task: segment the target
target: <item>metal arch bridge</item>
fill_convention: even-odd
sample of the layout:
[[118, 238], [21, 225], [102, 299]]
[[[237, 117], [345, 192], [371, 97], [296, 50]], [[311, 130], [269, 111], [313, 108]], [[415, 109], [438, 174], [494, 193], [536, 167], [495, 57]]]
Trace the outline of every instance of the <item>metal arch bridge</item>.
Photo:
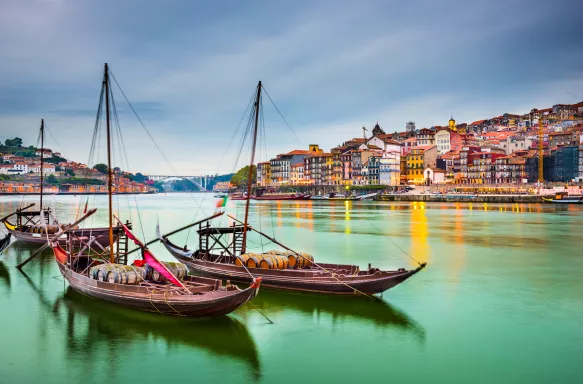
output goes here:
[[208, 180], [208, 176], [179, 176], [171, 175], [173, 176], [165, 175], [148, 175], [148, 179], [155, 181], [159, 181], [163, 183], [179, 180], [185, 180], [189, 181], [195, 185], [200, 191], [207, 191]]

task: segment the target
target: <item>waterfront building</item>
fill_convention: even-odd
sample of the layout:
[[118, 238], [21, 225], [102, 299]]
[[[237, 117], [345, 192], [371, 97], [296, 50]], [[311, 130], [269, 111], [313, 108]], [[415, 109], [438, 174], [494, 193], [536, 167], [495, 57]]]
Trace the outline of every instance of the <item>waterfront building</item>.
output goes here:
[[380, 184], [380, 165], [381, 155], [377, 154], [372, 154], [364, 164], [367, 168], [366, 172], [368, 180], [366, 184], [375, 185]]
[[285, 185], [290, 183], [290, 177], [291, 165], [303, 162], [306, 157], [307, 156], [313, 153], [318, 153], [322, 152], [318, 145], [312, 144], [309, 150], [294, 150], [285, 154], [280, 154], [275, 158], [270, 160], [271, 174], [271, 184], [275, 186], [280, 185]]
[[304, 162], [300, 162], [302, 163], [292, 164], [291, 166], [290, 177], [290, 181], [291, 185], [304, 185]]
[[437, 184], [441, 184], [445, 183], [445, 171], [441, 169], [437, 168], [436, 168], [426, 167], [423, 172], [424, 176], [424, 182], [426, 185]]
[[550, 161], [550, 173], [547, 181], [560, 182], [568, 182], [575, 179], [579, 176], [579, 155], [580, 151], [578, 146], [569, 146], [567, 147], [559, 147], [551, 152]]
[[495, 159], [495, 183], [499, 184], [508, 183], [516, 184], [527, 181], [526, 164], [526, 158], [517, 156], [503, 156]]
[[343, 185], [347, 185], [351, 184], [352, 170], [352, 154], [353, 150], [349, 150], [344, 152], [340, 155], [342, 170], [342, 183]]
[[468, 162], [468, 177], [470, 184], [487, 184], [494, 183], [496, 179], [496, 170], [495, 163], [497, 158], [505, 156], [504, 154], [491, 152], [476, 152], [469, 155]]
[[339, 146], [331, 149], [332, 157], [332, 168], [331, 185], [342, 185], [343, 183], [342, 171], [343, 167], [342, 166], [341, 155], [346, 149], [345, 147]]
[[369, 159], [362, 164], [361, 173], [361, 181], [362, 185], [368, 185], [372, 183], [370, 183], [369, 174], [369, 168], [368, 170]]
[[306, 184], [313, 185], [326, 185], [326, 168], [327, 162], [332, 162], [328, 160], [328, 158], [332, 159], [333, 157], [331, 153], [327, 153], [314, 151], [308, 156], [304, 158], [304, 179]]
[[[394, 152], [384, 152], [378, 160], [378, 184], [390, 186], [399, 186], [401, 179], [401, 157], [399, 152], [392, 151]], [[406, 164], [406, 160], [407, 159], [403, 158], [405, 166]]]
[[270, 185], [271, 183], [271, 165], [269, 161], [265, 161], [267, 162], [262, 162], [257, 164], [257, 173], [256, 182], [258, 186], [260, 186], [265, 187]]
[[428, 146], [420, 146], [412, 147], [410, 152], [407, 156], [407, 181], [409, 182], [418, 183], [423, 182], [424, 177], [423, 170], [428, 167], [436, 167], [437, 151], [437, 147], [433, 144]]

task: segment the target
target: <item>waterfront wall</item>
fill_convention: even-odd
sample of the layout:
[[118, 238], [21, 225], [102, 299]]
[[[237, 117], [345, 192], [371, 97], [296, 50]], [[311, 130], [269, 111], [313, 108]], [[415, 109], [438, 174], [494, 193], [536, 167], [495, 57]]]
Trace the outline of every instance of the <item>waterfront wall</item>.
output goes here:
[[415, 195], [403, 194], [397, 195], [384, 194], [377, 196], [376, 200], [383, 201], [423, 202], [462, 202], [499, 203], [541, 203], [543, 198], [539, 195], [425, 195], [419, 194]]

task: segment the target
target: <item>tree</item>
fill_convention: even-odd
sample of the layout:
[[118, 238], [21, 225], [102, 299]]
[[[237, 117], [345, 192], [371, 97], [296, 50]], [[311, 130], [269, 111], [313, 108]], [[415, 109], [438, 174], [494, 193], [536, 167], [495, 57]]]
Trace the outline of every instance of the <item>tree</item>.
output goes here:
[[46, 182], [53, 185], [56, 184], [58, 184], [58, 179], [54, 176], [56, 175], [51, 174], [46, 178]]
[[144, 175], [139, 172], [133, 176], [133, 181], [139, 182], [142, 183], [147, 179]]
[[22, 145], [22, 139], [18, 137], [17, 137], [13, 139], [6, 139], [5, 141], [5, 145], [8, 147], [19, 147], [19, 149]]
[[[240, 187], [247, 186], [248, 175], [249, 171], [249, 166], [245, 166], [235, 173], [235, 174], [230, 180], [231, 183], [237, 187]], [[253, 185], [256, 181], [256, 166], [252, 164], [252, 183]]]
[[108, 166], [102, 163], [98, 163], [100, 164], [96, 164], [93, 168], [100, 172], [104, 174], [107, 174], [108, 172]]
[[66, 169], [65, 171], [65, 175], [73, 177], [74, 175], [75, 177], [75, 174], [72, 169]]

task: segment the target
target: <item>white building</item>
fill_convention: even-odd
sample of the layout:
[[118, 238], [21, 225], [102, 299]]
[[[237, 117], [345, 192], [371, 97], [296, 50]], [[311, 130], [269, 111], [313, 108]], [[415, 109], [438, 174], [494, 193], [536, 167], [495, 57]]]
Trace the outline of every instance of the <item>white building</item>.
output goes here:
[[7, 162], [11, 162], [11, 158], [15, 156], [11, 154], [5, 154], [2, 156], [3, 160], [3, 161]]
[[437, 146], [437, 150], [439, 154], [443, 154], [449, 152], [451, 149], [450, 137], [450, 133], [447, 129], [443, 129], [438, 131], [435, 135], [435, 145]]
[[379, 160], [379, 184], [383, 185], [394, 186], [398, 186], [400, 183], [400, 161], [401, 157], [400, 154], [400, 150], [396, 151], [383, 153], [381, 158]]
[[500, 147], [505, 150], [506, 155], [509, 155], [518, 150], [524, 150], [529, 149], [533, 142], [531, 138], [514, 136], [510, 136], [505, 139], [500, 141]]
[[17, 162], [13, 165], [12, 169], [19, 171], [21, 171], [21, 173], [27, 173], [29, 172], [29, 168], [27, 164], [23, 162]]
[[424, 180], [427, 181], [428, 179], [431, 184], [438, 184], [445, 183], [445, 172], [444, 170], [428, 167], [424, 169]]
[[7, 164], [0, 164], [0, 174], [9, 174], [9, 172], [8, 172], [12, 167], [11, 165]]
[[360, 146], [359, 149], [366, 149], [370, 144], [379, 148], [384, 152], [396, 152], [394, 151], [401, 152], [401, 144], [398, 142], [390, 138], [391, 135], [386, 135], [382, 135], [374, 136], [369, 139], [366, 143]]

